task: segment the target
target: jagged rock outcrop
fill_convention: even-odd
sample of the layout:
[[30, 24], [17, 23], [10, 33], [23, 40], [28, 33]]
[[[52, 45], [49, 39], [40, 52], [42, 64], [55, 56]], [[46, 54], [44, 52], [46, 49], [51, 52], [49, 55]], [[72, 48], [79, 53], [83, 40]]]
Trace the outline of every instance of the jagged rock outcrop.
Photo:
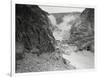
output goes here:
[[94, 9], [92, 8], [87, 8], [81, 13], [80, 18], [80, 20], [73, 25], [71, 29], [71, 33], [70, 37], [69, 44], [73, 44], [77, 45], [80, 50], [86, 49], [87, 50], [94, 52]]
[[[17, 47], [16, 51], [16, 56], [18, 56], [17, 54], [22, 53], [23, 53], [23, 51], [27, 50], [28, 52], [32, 51], [34, 53], [40, 54], [44, 52], [52, 52], [54, 51], [54, 47], [53, 45], [54, 41], [54, 37], [53, 37], [52, 33], [49, 28], [50, 27], [50, 23], [47, 16], [48, 14], [48, 13], [39, 8], [37, 5], [28, 5], [20, 4], [16, 4], [16, 30], [15, 28], [16, 32], [16, 49]], [[19, 44], [21, 44], [23, 48], [20, 52], [18, 52], [17, 51], [19, 51], [18, 48]], [[34, 48], [37, 49], [35, 52]], [[38, 50], [40, 51], [37, 51]]]

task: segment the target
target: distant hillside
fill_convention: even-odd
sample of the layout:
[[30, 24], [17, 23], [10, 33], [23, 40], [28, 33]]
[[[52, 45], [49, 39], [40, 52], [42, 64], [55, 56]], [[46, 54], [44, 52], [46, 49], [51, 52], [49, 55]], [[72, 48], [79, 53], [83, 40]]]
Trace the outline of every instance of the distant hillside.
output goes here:
[[62, 22], [62, 18], [65, 16], [70, 15], [78, 16], [82, 13], [80, 12], [69, 12], [65, 13], [50, 13], [56, 18], [57, 24], [58, 24]]

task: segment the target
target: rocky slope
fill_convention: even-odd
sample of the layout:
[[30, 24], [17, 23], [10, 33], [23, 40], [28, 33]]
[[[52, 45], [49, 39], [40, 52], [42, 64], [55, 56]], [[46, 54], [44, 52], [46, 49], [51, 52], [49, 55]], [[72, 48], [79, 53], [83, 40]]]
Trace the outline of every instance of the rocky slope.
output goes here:
[[80, 49], [78, 50], [83, 50], [83, 49], [94, 52], [94, 9], [92, 8], [87, 8], [81, 13], [80, 17], [80, 21], [79, 19], [76, 23], [74, 23], [71, 29], [71, 33], [69, 42], [70, 44], [74, 44], [78, 46], [77, 47]]

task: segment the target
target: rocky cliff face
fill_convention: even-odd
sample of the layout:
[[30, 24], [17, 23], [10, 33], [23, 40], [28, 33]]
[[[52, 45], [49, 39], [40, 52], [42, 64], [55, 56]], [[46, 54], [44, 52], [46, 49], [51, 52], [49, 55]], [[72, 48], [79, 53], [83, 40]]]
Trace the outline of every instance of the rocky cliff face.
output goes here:
[[[53, 44], [54, 42], [54, 36], [53, 38], [52, 33], [49, 28], [50, 26], [50, 24], [47, 16], [48, 14], [48, 13], [39, 8], [37, 5], [32, 5], [34, 6], [30, 5], [16, 4], [16, 30], [15, 28], [16, 32], [16, 54], [18, 54], [22, 53], [26, 51], [35, 53], [40, 54], [44, 52], [53, 52], [54, 50]], [[20, 49], [18, 51], [18, 48], [20, 45]], [[22, 45], [22, 49], [21, 47]], [[21, 52], [20, 50], [21, 48]], [[34, 50], [35, 49], [37, 50]], [[18, 58], [18, 55], [17, 56]]]
[[85, 49], [90, 51], [94, 51], [94, 9], [92, 8], [87, 8], [81, 13], [80, 18], [80, 20], [73, 25], [71, 29], [71, 34], [69, 42], [70, 44], [74, 44], [78, 46], [78, 48], [82, 50]]

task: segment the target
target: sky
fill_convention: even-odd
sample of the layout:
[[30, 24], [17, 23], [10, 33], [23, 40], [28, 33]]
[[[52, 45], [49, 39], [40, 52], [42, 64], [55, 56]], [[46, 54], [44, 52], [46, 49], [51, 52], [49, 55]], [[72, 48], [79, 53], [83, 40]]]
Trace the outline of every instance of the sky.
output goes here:
[[71, 12], [81, 12], [86, 8], [73, 7], [66, 7], [60, 6], [62, 7], [58, 6], [48, 6], [44, 5], [40, 5], [38, 6], [49, 13], [58, 13]]

